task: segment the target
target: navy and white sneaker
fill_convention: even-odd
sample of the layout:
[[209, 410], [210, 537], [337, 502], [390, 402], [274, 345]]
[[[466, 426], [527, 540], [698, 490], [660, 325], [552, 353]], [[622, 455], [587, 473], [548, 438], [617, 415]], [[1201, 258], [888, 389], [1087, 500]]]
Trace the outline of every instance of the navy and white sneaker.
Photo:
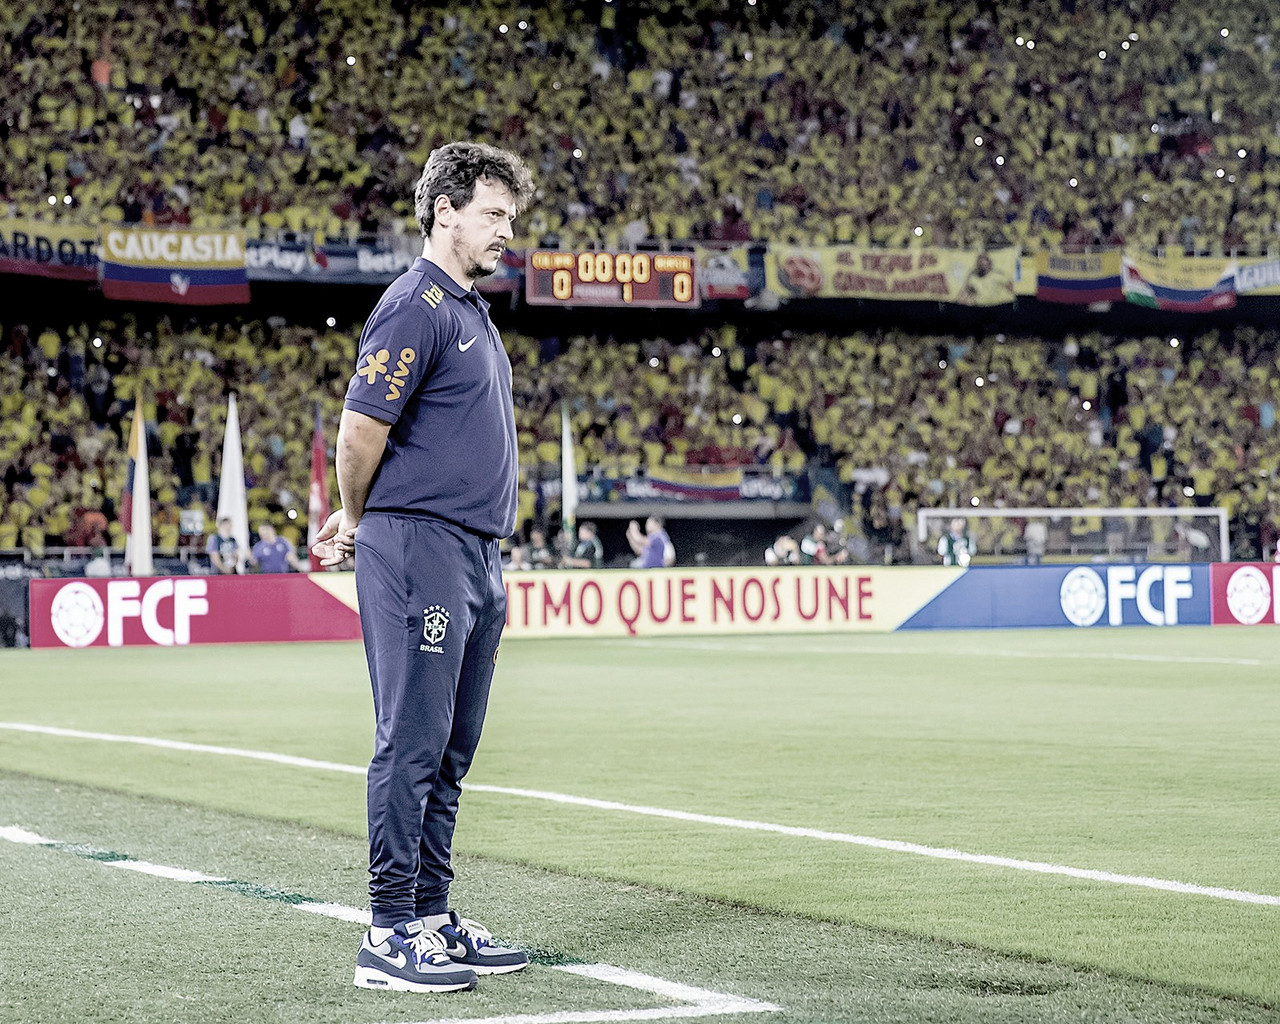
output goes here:
[[477, 983], [477, 972], [455, 962], [446, 951], [446, 941], [440, 933], [427, 929], [421, 921], [415, 920], [397, 925], [388, 940], [378, 945], [373, 944], [369, 932], [365, 933], [358, 955], [353, 982], [356, 987], [415, 992], [444, 992], [473, 989]]
[[456, 912], [450, 911], [450, 923], [442, 926], [438, 932], [445, 944], [445, 950], [454, 963], [466, 967], [478, 974], [502, 974], [521, 970], [529, 965], [529, 958], [525, 951], [495, 943], [489, 931], [472, 920], [460, 918]]

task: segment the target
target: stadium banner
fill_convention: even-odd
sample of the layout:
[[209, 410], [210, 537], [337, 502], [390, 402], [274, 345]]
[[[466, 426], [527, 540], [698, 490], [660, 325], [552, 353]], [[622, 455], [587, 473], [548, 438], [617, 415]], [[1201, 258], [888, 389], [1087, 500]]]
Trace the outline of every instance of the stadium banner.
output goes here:
[[[351, 245], [336, 244], [316, 246], [307, 241], [270, 241], [248, 240], [245, 252], [248, 281], [256, 281], [367, 285], [387, 285], [410, 267], [421, 252], [421, 240], [405, 238], [394, 242]], [[498, 294], [517, 292], [523, 287], [524, 256], [522, 251], [507, 251], [503, 256], [494, 274], [476, 281], [477, 290]]]
[[876, 249], [847, 246], [810, 247], [771, 245], [765, 257], [766, 286], [782, 298], [826, 298], [948, 302], [977, 306], [994, 306], [1013, 303], [1021, 256], [1015, 247], [984, 252], [936, 249]]
[[1212, 617], [1214, 625], [1280, 625], [1280, 563], [1216, 563], [1211, 566], [1212, 596]]
[[696, 257], [698, 264], [700, 286], [704, 300], [747, 300], [753, 293], [750, 284], [750, 247], [744, 244], [727, 247], [710, 247], [702, 245], [695, 246]]
[[[891, 631], [963, 573], [963, 569], [944, 567], [857, 567], [709, 568], [586, 571], [578, 570], [513, 571], [503, 573], [509, 602], [504, 638], [603, 637], [868, 631]], [[356, 608], [354, 573], [313, 575], [315, 581], [352, 608]]]
[[648, 472], [647, 479], [656, 495], [675, 500], [714, 501], [736, 501], [741, 499], [744, 474], [740, 467], [703, 472], [699, 470], [676, 467], [655, 467]]
[[1039, 300], [1048, 302], [1085, 305], [1095, 303], [1121, 301], [1124, 297], [1122, 285], [1122, 250], [1117, 248], [1100, 252], [1074, 253], [1054, 249], [1040, 251], [1036, 257], [1037, 284], [1035, 294]]
[[[841, 566], [505, 572], [508, 605], [506, 638], [825, 633], [930, 629], [1156, 627], [1184, 625], [1280, 625], [1280, 565], [1269, 563], [1195, 564], [1120, 564], [1100, 565], [937, 567]], [[32, 579], [29, 584], [29, 632], [31, 647], [180, 646], [215, 643], [349, 641], [361, 639], [354, 573], [324, 572], [311, 574], [91, 579]]]
[[[808, 500], [807, 477], [797, 474], [774, 475], [770, 472], [747, 472], [741, 468], [712, 470], [708, 472], [682, 467], [658, 467], [644, 475], [618, 478], [591, 475], [586, 478], [583, 497], [589, 501], [672, 501], [695, 502]], [[545, 499], [559, 499], [559, 481], [543, 481], [538, 487]]]
[[1126, 252], [1122, 260], [1124, 297], [1130, 302], [1144, 307], [1183, 312], [1209, 312], [1232, 308], [1236, 305], [1236, 266], [1234, 261], [1183, 257], [1180, 253], [1165, 257]]
[[112, 299], [194, 305], [246, 304], [250, 299], [246, 262], [246, 239], [243, 231], [213, 231], [107, 227], [102, 232], [102, 285], [104, 296]]
[[99, 230], [78, 225], [49, 223], [27, 218], [0, 218], [0, 273], [15, 274], [78, 281], [97, 281], [99, 273], [98, 248]]
[[1130, 564], [1054, 566], [971, 566], [955, 583], [906, 619], [901, 629], [1005, 628], [1010, 627], [1073, 627], [1211, 625], [1210, 565]]
[[[1241, 257], [1235, 261], [1236, 265], [1235, 288], [1238, 295], [1266, 296], [1280, 296], [1280, 259], [1254, 258]], [[1225, 264], [1227, 260], [1219, 260]]]
[[362, 638], [358, 612], [315, 584], [315, 577], [299, 574], [97, 579], [43, 579], [30, 581], [30, 639], [32, 647], [69, 647], [178, 646], [219, 643], [354, 640]]

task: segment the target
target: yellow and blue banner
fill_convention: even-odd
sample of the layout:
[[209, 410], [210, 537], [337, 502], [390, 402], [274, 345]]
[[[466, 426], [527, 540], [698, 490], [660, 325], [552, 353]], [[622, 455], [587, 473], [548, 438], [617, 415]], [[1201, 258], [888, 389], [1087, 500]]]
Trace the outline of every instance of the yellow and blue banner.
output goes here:
[[1236, 264], [1217, 260], [1201, 260], [1184, 257], [1180, 254], [1160, 257], [1137, 253], [1126, 253], [1123, 258], [1123, 286], [1125, 298], [1132, 303], [1150, 308], [1183, 312], [1208, 312], [1232, 308], [1236, 305]]
[[742, 497], [741, 490], [744, 474], [740, 468], [707, 470], [662, 466], [649, 469], [648, 481], [652, 489], [658, 496], [671, 500], [716, 501], [736, 501]]
[[98, 230], [80, 225], [49, 222], [28, 218], [2, 218], [0, 222], [0, 272], [67, 280], [92, 281], [98, 279]]
[[244, 231], [180, 230], [118, 227], [103, 229], [101, 246], [103, 291], [106, 298], [194, 305], [245, 304], [250, 298], [245, 255], [246, 247]]
[[1124, 297], [1122, 285], [1122, 251], [1117, 248], [1100, 252], [1070, 253], [1055, 249], [1040, 251], [1036, 257], [1037, 281], [1035, 296], [1042, 301], [1067, 304], [1086, 305], [1096, 303], [1121, 301]]

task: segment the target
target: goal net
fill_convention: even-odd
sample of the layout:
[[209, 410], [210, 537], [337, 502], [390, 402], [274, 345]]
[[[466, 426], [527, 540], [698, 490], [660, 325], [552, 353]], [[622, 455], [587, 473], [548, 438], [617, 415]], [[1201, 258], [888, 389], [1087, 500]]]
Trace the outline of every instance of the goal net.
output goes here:
[[[1223, 507], [1198, 508], [919, 508], [917, 519], [917, 538], [923, 560], [941, 560], [940, 548], [961, 551], [960, 564], [965, 564], [964, 550], [973, 563], [1097, 561], [1112, 562], [1196, 562], [1229, 561], [1228, 514]], [[954, 523], [967, 535], [968, 543], [941, 544]]]

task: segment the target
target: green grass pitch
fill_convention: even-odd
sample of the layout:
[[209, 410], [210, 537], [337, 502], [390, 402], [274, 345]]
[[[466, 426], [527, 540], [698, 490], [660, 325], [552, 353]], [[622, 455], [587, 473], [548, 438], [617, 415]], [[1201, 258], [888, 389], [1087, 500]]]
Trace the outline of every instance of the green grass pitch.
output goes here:
[[[360, 925], [302, 913], [282, 894], [365, 907], [363, 778], [371, 744], [372, 713], [361, 647], [355, 644], [0, 653], [0, 827], [17, 826], [58, 842], [43, 846], [1, 841], [0, 1021], [362, 1021], [650, 1019], [673, 1000], [552, 969], [553, 964], [602, 962], [692, 986], [776, 1004], [777, 1012], [707, 1016], [708, 1021], [840, 1022], [1274, 1021], [1280, 1002], [1280, 651], [1271, 630], [1187, 628], [618, 641], [510, 641], [503, 644], [486, 732], [459, 815], [455, 905], [536, 954], [533, 968], [452, 997], [367, 993], [349, 985]], [[124, 857], [235, 880], [225, 884], [185, 884], [111, 866]], [[13, 724], [182, 742], [188, 750], [13, 729]], [[332, 763], [305, 767], [201, 749], [268, 752]], [[579, 803], [512, 794], [510, 788], [566, 795]]]

